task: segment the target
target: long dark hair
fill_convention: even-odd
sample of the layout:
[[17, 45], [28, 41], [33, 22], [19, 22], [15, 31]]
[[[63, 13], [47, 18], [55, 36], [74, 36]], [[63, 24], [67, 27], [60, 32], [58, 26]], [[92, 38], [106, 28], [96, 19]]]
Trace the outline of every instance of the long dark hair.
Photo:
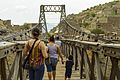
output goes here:
[[55, 41], [54, 35], [52, 35], [49, 40], [52, 42], [56, 42]]
[[40, 34], [40, 30], [38, 28], [34, 28], [32, 31], [32, 34], [34, 38], [37, 38]]

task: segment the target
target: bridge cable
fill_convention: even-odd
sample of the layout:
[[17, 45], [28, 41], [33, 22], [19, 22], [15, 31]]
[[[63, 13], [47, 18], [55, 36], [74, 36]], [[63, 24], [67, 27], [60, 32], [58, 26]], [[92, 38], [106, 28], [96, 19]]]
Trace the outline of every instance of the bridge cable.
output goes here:
[[89, 35], [89, 37], [93, 37], [92, 38], [100, 40], [106, 43], [116, 43], [110, 40], [107, 40], [103, 38], [92, 35], [85, 32], [81, 30], [79, 30], [74, 27], [66, 20], [64, 20], [68, 26], [74, 30], [83, 34]]
[[39, 26], [39, 23], [37, 24], [31, 28], [26, 30], [22, 32], [17, 33], [11, 36], [4, 38], [3, 37], [1, 41], [0, 39], [0, 42], [6, 41], [14, 38], [26, 33]]

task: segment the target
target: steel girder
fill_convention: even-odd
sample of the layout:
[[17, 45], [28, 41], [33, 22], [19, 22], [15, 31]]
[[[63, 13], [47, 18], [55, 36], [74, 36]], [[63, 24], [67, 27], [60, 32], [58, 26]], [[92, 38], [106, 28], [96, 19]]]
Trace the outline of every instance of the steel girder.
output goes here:
[[[46, 21], [45, 14], [45, 12], [60, 12], [61, 13], [60, 22], [61, 23], [64, 19], [65, 21], [66, 16], [65, 7], [65, 5], [41, 5], [40, 8], [40, 12], [39, 23], [43, 25], [41, 25], [42, 29], [43, 29], [47, 32], [45, 33], [48, 33]], [[63, 26], [59, 26], [58, 35], [62, 29]]]

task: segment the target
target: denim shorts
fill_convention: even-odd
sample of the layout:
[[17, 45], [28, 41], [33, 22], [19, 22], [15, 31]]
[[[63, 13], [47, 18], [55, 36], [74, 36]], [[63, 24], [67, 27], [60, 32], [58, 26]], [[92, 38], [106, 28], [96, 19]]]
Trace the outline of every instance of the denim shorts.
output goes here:
[[44, 64], [38, 67], [30, 67], [29, 70], [29, 80], [42, 80], [42, 79], [44, 75], [45, 68]]
[[[48, 58], [45, 60], [45, 63], [47, 68], [47, 72], [51, 72], [56, 70], [56, 66], [58, 62], [58, 59], [57, 58], [50, 58], [50, 61], [49, 61], [49, 58]], [[51, 63], [50, 63], [51, 62]]]

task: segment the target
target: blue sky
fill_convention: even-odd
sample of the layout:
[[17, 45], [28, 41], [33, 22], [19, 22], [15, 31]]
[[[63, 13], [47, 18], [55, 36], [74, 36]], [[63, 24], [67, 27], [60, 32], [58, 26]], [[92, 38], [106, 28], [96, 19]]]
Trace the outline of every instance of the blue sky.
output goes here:
[[[41, 4], [48, 4], [52, 5], [59, 4], [57, 5], [65, 4], [66, 6], [66, 12], [67, 16], [69, 14], [76, 13], [74, 14], [81, 12], [81, 11], [86, 9], [92, 6], [99, 5], [97, 4], [101, 4], [112, 1], [114, 0], [1, 0], [0, 3], [0, 19], [1, 19], [5, 20], [10, 19], [12, 20], [12, 24], [18, 24], [20, 25], [26, 22], [27, 23], [37, 23], [39, 19], [40, 7]], [[52, 13], [46, 13], [47, 23], [54, 24], [55, 26], [58, 22], [59, 23], [60, 14], [59, 13], [55, 13], [51, 14]]]

